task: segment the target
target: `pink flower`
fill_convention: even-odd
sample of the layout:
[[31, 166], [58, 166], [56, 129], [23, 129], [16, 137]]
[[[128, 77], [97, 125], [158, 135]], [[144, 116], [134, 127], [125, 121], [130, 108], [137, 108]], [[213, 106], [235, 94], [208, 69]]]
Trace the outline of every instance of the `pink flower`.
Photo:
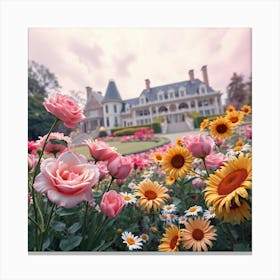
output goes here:
[[57, 158], [49, 158], [44, 160], [41, 165], [41, 171], [36, 178], [33, 186], [36, 191], [40, 193], [45, 193], [51, 201], [60, 206], [67, 208], [75, 207], [78, 204], [83, 201], [89, 201], [93, 198], [92, 187], [94, 185], [99, 181], [99, 174], [98, 167], [92, 164], [88, 163], [86, 158], [81, 155], [67, 151], [63, 153]]
[[193, 156], [197, 158], [203, 158], [210, 154], [213, 150], [215, 146], [215, 143], [213, 139], [209, 136], [207, 136], [203, 134], [199, 134], [197, 135], [192, 135], [188, 136], [188, 135], [183, 138], [184, 142], [186, 145], [187, 149], [191, 152], [192, 152]]
[[121, 179], [125, 179], [130, 173], [133, 167], [132, 163], [131, 162], [128, 158], [122, 156], [118, 156], [113, 159], [113, 160], [108, 162], [107, 169], [108, 167], [109, 172], [114, 178]]
[[107, 163], [102, 161], [98, 161], [97, 163], [96, 161], [96, 166], [98, 167], [100, 175], [100, 180], [102, 180], [106, 178], [106, 177], [109, 173], [108, 169], [107, 168]]
[[121, 186], [125, 181], [125, 179], [115, 179], [114, 181], [116, 185]]
[[32, 154], [28, 154], [28, 172], [32, 172], [34, 171], [38, 161], [38, 157], [36, 155]]
[[45, 98], [45, 102], [43, 102], [43, 104], [46, 110], [55, 116], [63, 122], [65, 126], [70, 128], [74, 128], [77, 123], [81, 121], [86, 117], [83, 115], [82, 108], [69, 97], [66, 96], [59, 93], [58, 93], [53, 97], [49, 96], [48, 98]]
[[[48, 139], [47, 143], [45, 147], [44, 153], [48, 155], [58, 155], [64, 152], [69, 149], [69, 145], [71, 144], [71, 138], [67, 136], [63, 136], [65, 135], [62, 133], [54, 132], [52, 133], [51, 133]], [[47, 137], [47, 135], [46, 135], [42, 137], [38, 137], [41, 138], [37, 141], [38, 147], [43, 148], [43, 146]]]
[[219, 152], [220, 153], [213, 153], [207, 156], [206, 156], [205, 160], [207, 169], [208, 168], [216, 168], [214, 169], [221, 167], [228, 159], [224, 154]]
[[90, 140], [86, 140], [85, 143], [88, 147], [91, 155], [94, 159], [104, 161], [108, 161], [118, 156], [119, 154], [111, 147], [105, 142], [96, 140], [92, 141]]
[[36, 153], [38, 146], [36, 142], [34, 141], [28, 141], [28, 153], [31, 154], [35, 154], [36, 156], [37, 152]]
[[192, 180], [192, 185], [196, 188], [203, 189], [205, 187], [205, 183], [202, 179], [198, 178], [196, 178]]
[[244, 129], [245, 135], [248, 139], [252, 139], [252, 126], [250, 125], [246, 125], [248, 126], [244, 126]]
[[107, 216], [110, 217], [114, 217], [118, 215], [122, 209], [124, 205], [124, 199], [122, 195], [117, 193], [115, 190], [111, 190], [111, 191], [104, 193], [104, 194], [101, 201], [100, 206], [101, 211]]

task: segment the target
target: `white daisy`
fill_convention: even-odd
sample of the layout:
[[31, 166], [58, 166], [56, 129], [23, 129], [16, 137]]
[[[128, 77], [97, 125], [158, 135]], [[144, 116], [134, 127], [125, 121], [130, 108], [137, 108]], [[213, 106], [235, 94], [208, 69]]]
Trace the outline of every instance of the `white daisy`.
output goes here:
[[122, 192], [119, 194], [123, 195], [124, 200], [125, 204], [126, 205], [130, 204], [134, 204], [135, 203], [137, 199], [136, 198], [133, 194], [125, 192]]
[[185, 216], [180, 216], [178, 219], [179, 224], [184, 224], [187, 220]]
[[177, 209], [175, 205], [176, 204], [171, 204], [167, 205], [164, 205], [163, 208], [162, 207], [164, 213], [172, 213], [176, 211]]
[[137, 186], [137, 184], [136, 184], [132, 182], [128, 184], [128, 188], [132, 189], [130, 190], [135, 190]]
[[146, 170], [142, 173], [141, 177], [148, 179], [149, 178], [153, 175], [153, 171], [151, 170]]
[[215, 208], [213, 207], [209, 207], [208, 210], [205, 210], [203, 216], [205, 219], [210, 219], [215, 217], [216, 216], [215, 213]]
[[251, 152], [252, 148], [251, 150], [251, 145], [247, 143], [244, 145], [243, 146], [241, 150], [243, 152]]
[[149, 236], [147, 234], [143, 233], [143, 235], [142, 233], [140, 237], [145, 244], [148, 240], [149, 238]]
[[123, 244], [124, 242], [127, 246], [129, 250], [138, 249], [142, 249], [143, 243], [141, 238], [137, 236], [135, 236], [130, 232], [125, 231], [125, 232], [122, 233]]
[[197, 216], [198, 214], [198, 212], [202, 212], [202, 207], [200, 206], [195, 205], [189, 208], [189, 209], [184, 212], [186, 216]]
[[178, 216], [172, 213], [170, 213], [162, 212], [159, 216], [160, 220], [164, 221], [164, 222], [172, 224], [173, 222], [177, 220]]

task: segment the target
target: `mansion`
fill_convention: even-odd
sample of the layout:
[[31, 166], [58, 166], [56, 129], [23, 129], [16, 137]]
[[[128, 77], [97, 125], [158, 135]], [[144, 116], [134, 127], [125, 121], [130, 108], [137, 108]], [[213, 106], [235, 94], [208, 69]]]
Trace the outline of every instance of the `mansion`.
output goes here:
[[188, 114], [191, 112], [198, 112], [201, 116], [206, 116], [223, 113], [221, 98], [222, 93], [211, 88], [209, 82], [206, 64], [201, 68], [202, 74], [202, 80], [195, 78], [194, 70], [189, 71], [188, 79], [180, 82], [173, 83], [152, 87], [149, 79], [145, 79], [145, 87], [137, 98], [123, 100], [118, 90], [114, 79], [109, 81], [104, 97], [101, 92], [93, 91], [91, 87], [86, 87], [87, 98], [84, 110], [86, 118], [81, 124], [82, 131], [88, 133], [97, 129], [103, 125], [109, 133], [112, 128], [121, 127], [126, 127], [138, 125], [150, 124], [161, 118], [170, 128], [167, 132], [174, 132], [182, 127], [184, 130], [188, 130], [187, 123], [190, 119]]

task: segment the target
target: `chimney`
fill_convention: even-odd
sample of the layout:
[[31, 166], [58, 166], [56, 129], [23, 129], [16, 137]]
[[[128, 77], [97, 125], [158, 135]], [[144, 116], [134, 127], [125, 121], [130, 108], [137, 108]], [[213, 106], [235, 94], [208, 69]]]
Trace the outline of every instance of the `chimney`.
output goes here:
[[88, 86], [86, 87], [87, 99], [89, 99], [89, 97], [92, 91], [92, 88]]
[[189, 76], [191, 83], [194, 83], [195, 80], [194, 75], [194, 70], [192, 69], [190, 70], [189, 71]]
[[149, 92], [150, 88], [150, 80], [149, 79], [145, 79], [146, 90], [148, 90]]
[[208, 87], [209, 85], [209, 83], [207, 69], [207, 65], [204, 65], [204, 67], [203, 65], [201, 69], [203, 77], [203, 81]]

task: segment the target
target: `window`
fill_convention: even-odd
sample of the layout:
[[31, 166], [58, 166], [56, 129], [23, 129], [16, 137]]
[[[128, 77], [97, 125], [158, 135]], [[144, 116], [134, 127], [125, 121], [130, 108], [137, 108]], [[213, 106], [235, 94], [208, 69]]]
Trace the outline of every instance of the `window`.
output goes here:
[[185, 91], [184, 90], [180, 90], [180, 96], [183, 97], [184, 97], [185, 93]]
[[168, 99], [168, 94], [166, 92], [164, 95], [165, 100], [166, 99]]
[[110, 127], [110, 122], [108, 116], [106, 119], [106, 123], [107, 127]]
[[191, 101], [191, 108], [194, 108], [195, 106], [195, 101]]
[[210, 103], [209, 102], [208, 100], [204, 100], [203, 102], [205, 107], [206, 106]]
[[198, 107], [202, 107], [203, 105], [202, 100], [199, 100], [198, 103]]
[[114, 113], [117, 113], [117, 107], [118, 106], [114, 105]]
[[105, 108], [106, 113], [108, 113], [108, 105], [106, 105]]
[[210, 110], [205, 110], [205, 114], [206, 116], [210, 115]]
[[114, 118], [115, 122], [115, 126], [119, 125], [118, 124], [118, 118], [116, 117]]
[[161, 95], [159, 95], [159, 100], [162, 101], [163, 100], [163, 96]]
[[175, 98], [178, 98], [179, 97], [179, 93], [176, 89], [175, 94]]

